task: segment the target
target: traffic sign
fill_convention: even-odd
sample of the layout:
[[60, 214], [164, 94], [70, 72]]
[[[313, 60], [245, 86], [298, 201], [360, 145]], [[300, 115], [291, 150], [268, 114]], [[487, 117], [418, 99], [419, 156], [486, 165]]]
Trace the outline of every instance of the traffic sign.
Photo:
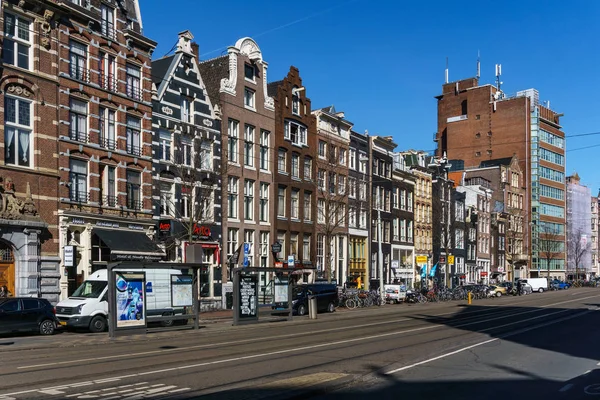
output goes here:
[[455, 256], [451, 255], [449, 255], [448, 258], [448, 264], [454, 264], [455, 258]]
[[288, 268], [294, 268], [295, 264], [294, 255], [288, 255]]

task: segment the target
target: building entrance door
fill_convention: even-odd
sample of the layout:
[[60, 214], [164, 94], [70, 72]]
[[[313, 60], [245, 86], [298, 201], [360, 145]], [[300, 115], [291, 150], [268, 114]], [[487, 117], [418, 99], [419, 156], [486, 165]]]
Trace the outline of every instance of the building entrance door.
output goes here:
[[0, 242], [0, 286], [6, 285], [9, 291], [13, 295], [15, 295], [15, 269], [14, 254], [12, 248], [8, 245], [4, 243]]

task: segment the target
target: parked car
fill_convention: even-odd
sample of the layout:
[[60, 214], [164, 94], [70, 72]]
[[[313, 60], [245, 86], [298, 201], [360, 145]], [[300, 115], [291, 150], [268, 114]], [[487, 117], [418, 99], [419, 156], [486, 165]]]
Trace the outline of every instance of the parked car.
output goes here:
[[55, 315], [55, 310], [48, 300], [40, 298], [20, 297], [12, 297], [10, 298], [0, 298], [0, 333], [7, 333], [27, 331], [36, 331], [43, 335], [52, 335], [58, 325], [58, 320]]
[[570, 285], [567, 283], [556, 279], [552, 281], [551, 282], [551, 288], [555, 289], [556, 290], [564, 290], [569, 289]]
[[384, 285], [386, 300], [386, 302], [399, 304], [405, 299], [406, 295], [406, 286], [397, 284], [390, 284]]
[[300, 316], [307, 314], [309, 309], [308, 299], [312, 296], [316, 296], [317, 300], [317, 312], [321, 311], [334, 312], [336, 309], [336, 305], [338, 302], [338, 290], [336, 284], [317, 283], [313, 284], [300, 285], [293, 288], [292, 295], [293, 296], [292, 307], [294, 313]]
[[507, 295], [508, 291], [506, 287], [499, 286], [495, 285], [491, 285], [490, 287], [495, 296], [499, 297], [503, 295]]

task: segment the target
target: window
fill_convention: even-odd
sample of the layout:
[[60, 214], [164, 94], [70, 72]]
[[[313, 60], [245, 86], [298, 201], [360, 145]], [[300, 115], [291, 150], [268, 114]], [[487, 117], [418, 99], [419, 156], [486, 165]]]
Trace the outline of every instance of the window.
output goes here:
[[70, 168], [69, 180], [70, 194], [70, 200], [77, 202], [84, 203], [88, 201], [87, 180], [88, 174], [86, 161], [71, 159], [69, 168]]
[[325, 191], [326, 189], [325, 175], [325, 171], [320, 169], [318, 171], [318, 186], [320, 190]]
[[259, 218], [261, 222], [269, 222], [269, 184], [261, 182], [260, 185], [260, 191], [259, 195], [260, 197]]
[[299, 156], [296, 154], [292, 154], [291, 163], [291, 174], [292, 178], [300, 179], [299, 178]]
[[5, 134], [4, 144], [5, 148], [5, 164], [10, 165], [26, 166], [27, 167], [31, 166], [30, 148], [31, 146], [31, 103], [22, 99], [5, 96], [4, 100]]
[[356, 168], [356, 150], [352, 149], [349, 149], [349, 168], [353, 170], [357, 169]]
[[303, 172], [305, 181], [306, 180], [311, 180], [312, 178], [312, 159], [308, 157], [305, 157], [304, 162], [304, 170]]
[[251, 89], [246, 87], [244, 91], [244, 105], [248, 108], [254, 109], [255, 107], [255, 92]]
[[278, 154], [278, 171], [280, 172], [285, 173], [287, 172], [286, 167], [286, 151], [283, 149], [279, 149]]
[[248, 266], [253, 266], [253, 261], [252, 256], [254, 253], [254, 235], [255, 231], [253, 230], [245, 230], [244, 233], [244, 243], [247, 243], [249, 247], [249, 253], [244, 257], [247, 257], [248, 262]]
[[346, 177], [341, 175], [338, 178], [338, 192], [340, 195], [344, 195], [346, 191]]
[[160, 185], [160, 216], [173, 216], [173, 186], [171, 183], [161, 182]]
[[87, 103], [74, 99], [70, 99], [70, 139], [86, 143], [88, 138], [87, 123]]
[[202, 170], [211, 171], [212, 169], [212, 143], [207, 141], [203, 141], [200, 146], [200, 151], [199, 155], [200, 159], [199, 158], [200, 166], [199, 166]]
[[100, 198], [101, 204], [106, 206], [115, 207], [117, 203], [116, 190], [116, 170], [114, 166], [105, 165], [102, 169], [102, 173], [100, 182], [101, 186], [100, 191]]
[[269, 131], [262, 130], [260, 137], [260, 169], [269, 171], [269, 153], [270, 135]]
[[245, 64], [244, 71], [245, 75], [245, 79], [249, 80], [253, 82], [255, 81], [255, 68], [254, 66], [249, 64]]
[[318, 147], [318, 154], [319, 158], [326, 158], [327, 151], [326, 150], [327, 146], [326, 142], [319, 140]]
[[312, 221], [312, 193], [310, 192], [304, 192], [304, 208], [303, 206], [304, 220], [307, 221]]
[[366, 229], [367, 227], [367, 211], [361, 208], [363, 207], [361, 206], [360, 214], [359, 219], [359, 227], [363, 229]]
[[455, 232], [455, 248], [458, 249], [464, 249], [464, 231], [461, 229], [456, 229]]
[[127, 96], [133, 99], [138, 100], [142, 100], [141, 81], [141, 73], [140, 68], [136, 66], [131, 64], [126, 64], [126, 92]]
[[399, 207], [399, 188], [395, 187], [394, 189], [393, 187], [393, 208], [398, 209]]
[[291, 218], [295, 219], [299, 219], [299, 195], [300, 193], [298, 189], [293, 189], [291, 192]]
[[238, 161], [238, 149], [239, 127], [239, 122], [231, 119], [228, 122], [228, 159], [230, 162], [237, 163]]
[[98, 84], [103, 88], [107, 90], [113, 91], [117, 91], [116, 67], [116, 63], [115, 56], [101, 52], [99, 54], [98, 66], [99, 76], [99, 80]]
[[367, 166], [367, 162], [368, 158], [366, 154], [361, 152], [359, 155], [359, 172], [364, 174], [365, 172], [366, 174]]
[[290, 247], [289, 254], [292, 254], [296, 256], [297, 259], [298, 251], [298, 233], [291, 233], [290, 236]]
[[193, 167], [193, 144], [191, 138], [180, 138], [179, 159], [179, 163], [185, 166]]
[[190, 101], [190, 99], [184, 96], [182, 96], [180, 104], [181, 116], [181, 120], [186, 123], [193, 123], [193, 110], [192, 112], [193, 101]]
[[259, 244], [260, 250], [259, 248], [261, 259], [260, 267], [267, 267], [268, 259], [268, 258], [270, 251], [269, 232], [260, 232]]
[[101, 31], [103, 35], [111, 39], [115, 39], [116, 37], [115, 31], [114, 16], [114, 9], [104, 4], [101, 4]]
[[342, 148], [340, 148], [338, 153], [339, 163], [341, 165], [346, 165], [346, 150]]
[[141, 120], [138, 118], [130, 116], [127, 116], [127, 130], [126, 128], [127, 153], [136, 156], [142, 155], [141, 142]]
[[392, 222], [392, 240], [395, 241], [399, 241], [400, 237], [399, 226], [399, 218], [394, 218]]
[[236, 228], [229, 228], [227, 234], [227, 251], [228, 259], [230, 259], [236, 251], [238, 248], [238, 234], [239, 230]]
[[356, 198], [356, 185], [357, 183], [355, 178], [349, 176], [348, 181], [349, 197], [352, 198]]
[[4, 13], [4, 29], [3, 52], [3, 63], [14, 65], [25, 69], [29, 69], [30, 53], [31, 45], [30, 32], [32, 31], [30, 22], [18, 16], [12, 14]]
[[333, 165], [335, 165], [337, 161], [336, 158], [337, 147], [333, 145], [330, 145], [329, 156], [329, 162]]
[[348, 215], [349, 221], [349, 227], [355, 227], [356, 225], [356, 208], [354, 207], [349, 207]]
[[[540, 191], [540, 195], [546, 197], [552, 198], [558, 200], [564, 200], [564, 190], [558, 188], [552, 187], [545, 185], [541, 184], [539, 185]], [[516, 208], [519, 206], [516, 204], [512, 206]], [[517, 197], [516, 193], [515, 195], [514, 194], [515, 198]]]
[[278, 217], [285, 217], [286, 212], [285, 214], [286, 207], [285, 203], [286, 199], [286, 191], [285, 187], [278, 187], [278, 205], [277, 212]]
[[322, 272], [323, 272], [324, 268], [324, 235], [322, 234], [318, 234], [317, 236], [316, 249], [316, 261], [317, 271]]
[[193, 204], [190, 200], [193, 196], [194, 189], [191, 187], [186, 185], [181, 187], [180, 210], [180, 218], [189, 218], [192, 213], [191, 208]]
[[254, 181], [250, 180], [245, 180], [244, 197], [244, 216], [245, 220], [254, 220]]
[[540, 157], [541, 159], [561, 166], [565, 164], [565, 159], [564, 155], [548, 150], [544, 148], [540, 148]]
[[254, 142], [255, 128], [250, 125], [245, 125], [244, 140], [244, 166], [254, 167]]
[[323, 199], [319, 199], [317, 203], [317, 222], [320, 223], [324, 223], [325, 221], [325, 200]]
[[281, 249], [282, 249], [280, 253], [277, 253], [277, 257], [282, 259], [287, 252], [287, 250], [285, 242], [286, 232], [284, 231], [278, 231], [277, 234], [277, 242], [281, 244]]
[[560, 218], [564, 218], [564, 209], [563, 207], [547, 204], [542, 203], [540, 206], [540, 212], [542, 215], [546, 215]]
[[361, 181], [359, 185], [359, 198], [362, 200], [366, 200], [367, 183], [362, 181]]
[[101, 106], [99, 116], [99, 145], [107, 149], [113, 150], [116, 148], [115, 129], [115, 116], [116, 114], [114, 110], [103, 108]]
[[228, 179], [228, 218], [238, 218], [238, 192], [239, 178], [231, 176]]
[[139, 210], [142, 208], [141, 187], [141, 172], [132, 171], [128, 170], [126, 174], [127, 181], [126, 188], [126, 192], [127, 208], [135, 210]]
[[303, 239], [303, 246], [302, 259], [305, 260], [310, 260], [310, 258], [311, 236], [308, 234], [304, 234]]
[[540, 129], [539, 132], [540, 141], [544, 142], [559, 148], [564, 149], [565, 139], [559, 136], [553, 134], [542, 129]]
[[70, 60], [70, 76], [75, 79], [85, 81], [87, 81], [88, 77], [87, 62], [87, 46], [81, 43], [70, 40], [70, 50], [69, 54]]
[[284, 139], [289, 140], [293, 144], [299, 146], [307, 146], [307, 134], [306, 127], [295, 122], [286, 120], [285, 122]]
[[297, 90], [299, 88], [295, 87], [292, 91], [292, 113], [295, 115], [299, 115], [300, 111], [300, 101]]
[[336, 175], [335, 173], [330, 171], [329, 174], [329, 190], [330, 194], [335, 194], [336, 192]]

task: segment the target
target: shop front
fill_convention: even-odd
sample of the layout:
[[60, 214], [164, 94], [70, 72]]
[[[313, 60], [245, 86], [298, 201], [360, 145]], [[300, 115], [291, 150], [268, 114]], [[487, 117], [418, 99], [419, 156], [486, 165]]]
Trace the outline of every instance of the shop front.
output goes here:
[[132, 261], [153, 262], [165, 260], [165, 252], [159, 247], [155, 238], [155, 223], [151, 220], [130, 220], [123, 218], [97, 216], [87, 214], [80, 216], [64, 215], [60, 217], [59, 222], [60, 235], [59, 240], [63, 255], [61, 268], [61, 298], [65, 298], [72, 294], [76, 289], [89, 275], [97, 270], [105, 268], [110, 262], [123, 261]]
[[402, 283], [408, 287], [413, 287], [414, 283], [414, 276], [415, 270], [413, 266], [414, 252], [414, 247], [392, 245], [392, 251], [391, 272], [390, 283]]

